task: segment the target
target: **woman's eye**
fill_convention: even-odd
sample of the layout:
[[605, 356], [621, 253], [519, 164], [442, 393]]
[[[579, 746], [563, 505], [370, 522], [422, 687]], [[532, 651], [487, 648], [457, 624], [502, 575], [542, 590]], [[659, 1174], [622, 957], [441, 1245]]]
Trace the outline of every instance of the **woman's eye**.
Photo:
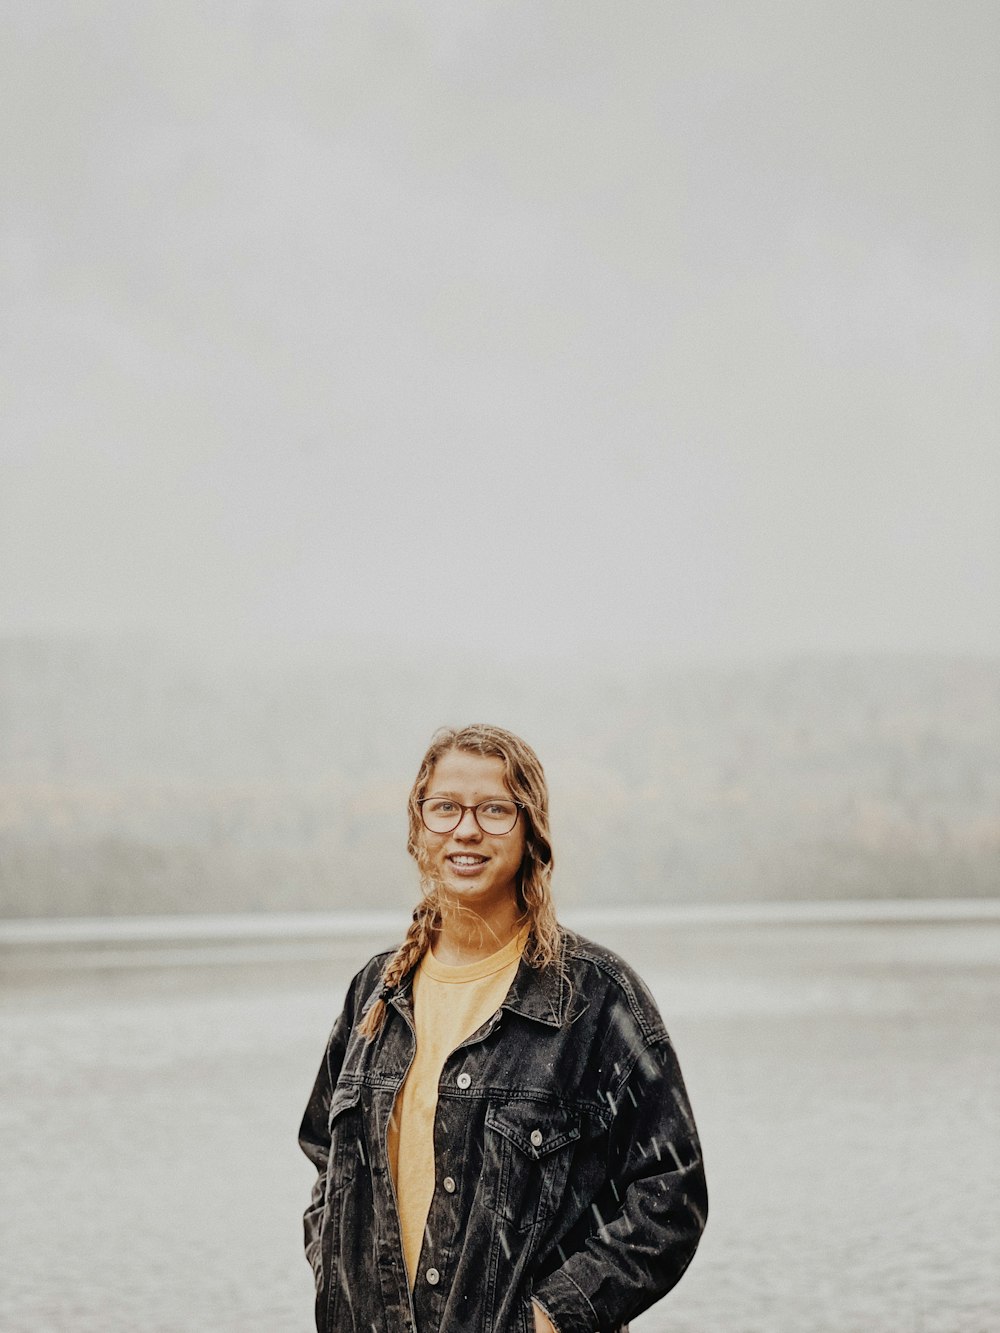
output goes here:
[[453, 813], [456, 807], [453, 802], [442, 800], [429, 802], [429, 808], [432, 813], [443, 814], [448, 814]]
[[508, 807], [501, 803], [489, 803], [483, 808], [486, 815], [491, 816], [500, 816], [507, 813]]

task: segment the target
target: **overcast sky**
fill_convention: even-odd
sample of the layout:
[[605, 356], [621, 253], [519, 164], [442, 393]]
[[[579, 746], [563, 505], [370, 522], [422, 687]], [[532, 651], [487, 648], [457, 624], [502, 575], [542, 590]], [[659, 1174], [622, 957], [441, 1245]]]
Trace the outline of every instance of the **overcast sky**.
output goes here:
[[160, 3], [6, 0], [0, 6], [3, 70], [0, 625], [13, 632], [132, 632], [290, 649], [376, 637], [423, 655], [614, 651], [724, 658], [822, 651], [1000, 652], [1000, 379], [997, 372], [1000, 227], [1000, 5], [988, 2], [516, 3]]

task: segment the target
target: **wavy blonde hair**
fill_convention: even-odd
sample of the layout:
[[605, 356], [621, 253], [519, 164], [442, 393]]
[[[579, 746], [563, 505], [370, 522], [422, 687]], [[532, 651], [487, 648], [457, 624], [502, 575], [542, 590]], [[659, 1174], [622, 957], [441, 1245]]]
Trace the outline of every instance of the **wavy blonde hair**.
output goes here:
[[525, 849], [517, 879], [519, 905], [530, 931], [523, 956], [530, 966], [541, 969], [558, 962], [560, 933], [551, 894], [551, 879], [554, 861], [550, 838], [548, 814], [548, 789], [541, 764], [530, 745], [509, 731], [485, 724], [474, 724], [460, 729], [442, 728], [435, 734], [421, 764], [408, 799], [409, 830], [407, 848], [419, 866], [422, 892], [404, 941], [386, 963], [382, 976], [382, 990], [359, 1024], [359, 1031], [371, 1041], [382, 1028], [387, 998], [410, 973], [430, 947], [445, 910], [453, 910], [450, 903], [446, 905], [439, 882], [434, 878], [426, 854], [419, 803], [425, 794], [437, 762], [453, 749], [502, 760], [506, 784], [513, 798], [521, 805], [525, 828]]

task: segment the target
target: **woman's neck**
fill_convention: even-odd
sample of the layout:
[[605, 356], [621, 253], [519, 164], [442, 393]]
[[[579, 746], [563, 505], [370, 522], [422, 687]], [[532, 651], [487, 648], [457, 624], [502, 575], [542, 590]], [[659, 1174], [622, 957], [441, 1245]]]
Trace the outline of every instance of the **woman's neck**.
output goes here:
[[465, 905], [442, 904], [441, 924], [435, 935], [432, 946], [435, 960], [446, 965], [457, 966], [481, 961], [503, 948], [518, 932], [526, 919], [515, 903], [511, 902], [507, 910], [492, 913], [486, 918]]

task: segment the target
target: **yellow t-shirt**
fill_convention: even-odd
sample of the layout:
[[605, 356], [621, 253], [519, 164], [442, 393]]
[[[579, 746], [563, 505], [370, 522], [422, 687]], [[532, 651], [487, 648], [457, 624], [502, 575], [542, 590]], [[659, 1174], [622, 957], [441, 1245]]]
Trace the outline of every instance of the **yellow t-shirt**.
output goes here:
[[397, 1098], [389, 1124], [388, 1144], [389, 1162], [396, 1188], [404, 1256], [411, 1287], [414, 1282], [425, 1227], [435, 1189], [434, 1129], [439, 1083], [444, 1063], [453, 1051], [495, 1013], [505, 999], [529, 934], [527, 926], [505, 946], [486, 959], [468, 965], [452, 966], [441, 964], [429, 950], [419, 963], [412, 985], [417, 1048], [410, 1069]]

